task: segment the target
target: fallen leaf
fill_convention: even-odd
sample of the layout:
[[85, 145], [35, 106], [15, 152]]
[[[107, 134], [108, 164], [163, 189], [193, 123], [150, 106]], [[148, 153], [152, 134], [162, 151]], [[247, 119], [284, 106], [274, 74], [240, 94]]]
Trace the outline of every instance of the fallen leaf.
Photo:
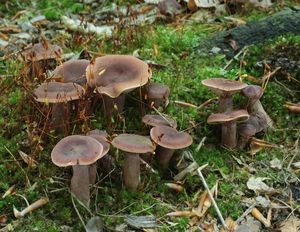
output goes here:
[[283, 232], [298, 232], [300, 228], [300, 219], [294, 216], [289, 217], [288, 219], [281, 223], [280, 227], [280, 231]]
[[260, 177], [254, 178], [256, 177], [249, 177], [251, 178], [247, 181], [247, 185], [248, 189], [252, 190], [256, 192], [263, 192], [267, 193], [274, 192], [275, 190], [267, 185], [263, 182], [264, 179]]
[[188, 217], [193, 216], [196, 214], [191, 211], [175, 211], [167, 214], [166, 215], [166, 216], [175, 217]]
[[171, 189], [175, 190], [177, 192], [181, 192], [185, 189], [184, 188], [182, 185], [175, 183], [165, 183], [166, 186]]
[[7, 221], [7, 216], [5, 215], [0, 215], [0, 224], [5, 224]]
[[281, 170], [282, 168], [282, 163], [278, 158], [274, 158], [271, 162], [270, 160], [270, 164], [272, 168]]
[[15, 185], [12, 186], [4, 193], [2, 197], [3, 199], [8, 196], [12, 194], [14, 191]]
[[90, 218], [85, 227], [86, 228], [86, 232], [103, 232], [104, 225], [103, 222], [102, 218], [98, 216], [97, 216]]
[[220, 231], [221, 232], [235, 232], [237, 227], [237, 226], [236, 222], [232, 220], [233, 219], [229, 217], [227, 218], [226, 218], [225, 222], [227, 226], [227, 230], [226, 231], [223, 227]]
[[25, 153], [21, 151], [19, 151], [19, 154], [23, 160], [28, 166], [32, 168], [36, 168], [38, 163], [37, 161], [36, 161], [31, 157]]
[[253, 208], [251, 212], [252, 216], [258, 220], [262, 223], [263, 223], [266, 228], [270, 227], [271, 225], [271, 224], [270, 220], [269, 220], [263, 216], [257, 208]]

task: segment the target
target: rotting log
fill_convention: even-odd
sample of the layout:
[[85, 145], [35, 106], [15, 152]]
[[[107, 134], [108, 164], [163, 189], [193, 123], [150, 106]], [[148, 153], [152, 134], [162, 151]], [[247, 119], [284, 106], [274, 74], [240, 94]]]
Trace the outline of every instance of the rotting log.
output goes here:
[[[257, 21], [253, 21], [226, 31], [221, 32], [214, 35], [199, 45], [198, 48], [201, 52], [202, 51], [216, 47], [220, 48], [222, 52], [226, 54], [227, 56], [232, 57], [237, 53], [244, 47], [250, 45], [259, 43], [264, 42], [270, 39], [273, 39], [281, 35], [288, 34], [286, 33], [300, 34], [300, 7], [294, 7], [292, 8], [287, 8], [273, 15], [264, 18]], [[234, 43], [234, 46], [231, 45]]]

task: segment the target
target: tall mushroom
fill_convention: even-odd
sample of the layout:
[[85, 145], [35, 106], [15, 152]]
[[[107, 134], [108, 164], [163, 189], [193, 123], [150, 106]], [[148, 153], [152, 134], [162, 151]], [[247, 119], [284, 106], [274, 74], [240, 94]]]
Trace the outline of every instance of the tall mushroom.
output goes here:
[[88, 206], [90, 199], [90, 191], [89, 186], [91, 173], [90, 175], [91, 168], [90, 170], [89, 166], [94, 163], [103, 156], [104, 156], [102, 144], [92, 137], [79, 135], [72, 135], [62, 139], [56, 144], [51, 153], [52, 162], [56, 165], [60, 167], [72, 166], [73, 170], [73, 175], [71, 181], [71, 192], [83, 203]]
[[167, 126], [156, 126], [151, 129], [150, 134], [151, 138], [155, 143], [159, 145], [156, 150], [156, 155], [158, 159], [159, 168], [163, 171], [164, 171], [168, 168], [169, 164], [170, 161], [174, 153], [175, 149], [181, 149], [190, 146], [192, 143], [192, 138], [188, 133], [184, 132], [179, 132], [175, 129], [171, 127]]
[[239, 122], [247, 121], [249, 119], [249, 115], [247, 111], [245, 110], [234, 110], [232, 111], [227, 111], [223, 113], [219, 113], [213, 114], [208, 117], [207, 122], [209, 124], [222, 124], [222, 131], [221, 144], [226, 147], [231, 148], [235, 148], [237, 144], [237, 140], [236, 123]]
[[112, 145], [118, 149], [125, 151], [125, 160], [123, 172], [124, 182], [125, 186], [132, 191], [136, 191], [140, 182], [140, 158], [139, 154], [149, 153], [153, 153], [155, 149], [155, 145], [152, 143], [151, 139], [145, 136], [136, 135], [132, 134], [120, 134], [112, 140]]
[[212, 79], [207, 79], [202, 81], [202, 84], [206, 86], [214, 92], [219, 98], [219, 112], [231, 111], [233, 108], [233, 101], [232, 96], [233, 94], [238, 92], [245, 88], [248, 85], [244, 83], [239, 81], [230, 80], [223, 78], [210, 78]]
[[126, 55], [106, 55], [98, 58], [89, 65], [86, 70], [86, 75], [88, 84], [91, 88], [95, 88], [98, 93], [103, 97], [104, 108], [107, 116], [111, 116], [116, 104], [117, 108], [117, 111], [120, 112], [123, 110], [125, 99], [125, 93], [142, 86], [146, 84], [151, 76], [148, 65], [144, 62], [132, 56]]
[[[30, 68], [30, 73], [28, 74], [34, 77], [40, 77], [44, 74], [47, 69], [47, 68], [51, 70], [52, 66], [56, 65], [56, 59], [60, 58], [63, 52], [61, 48], [56, 45], [52, 45], [45, 40], [40, 43], [35, 44], [29, 48], [27, 49], [22, 53], [25, 59], [29, 64]], [[49, 64], [54, 60], [55, 61], [53, 65]]]
[[83, 95], [85, 91], [83, 87], [77, 84], [73, 83], [48, 82], [50, 83], [44, 83], [39, 86], [34, 90], [35, 100], [39, 102], [46, 103], [46, 104], [51, 103], [53, 104], [52, 115], [52, 120], [53, 126], [59, 128], [63, 128], [64, 125], [68, 125], [69, 109], [69, 105], [64, 103], [80, 99]]

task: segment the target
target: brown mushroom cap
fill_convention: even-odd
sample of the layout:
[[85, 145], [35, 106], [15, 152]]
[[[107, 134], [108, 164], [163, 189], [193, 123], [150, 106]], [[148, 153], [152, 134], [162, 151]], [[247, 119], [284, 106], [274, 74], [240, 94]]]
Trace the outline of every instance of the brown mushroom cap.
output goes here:
[[59, 58], [62, 54], [63, 53], [61, 48], [60, 47], [56, 45], [52, 45], [48, 43], [47, 44], [43, 43], [39, 43], [35, 44], [30, 48], [24, 51], [23, 54], [26, 60], [31, 61], [38, 61], [42, 60], [55, 59]]
[[147, 125], [154, 126], [152, 127], [159, 126], [169, 126], [175, 128], [177, 127], [177, 122], [173, 119], [168, 116], [164, 115], [165, 116], [157, 115], [153, 115], [147, 114], [149, 115], [145, 115], [142, 119], [143, 123], [145, 123]]
[[115, 147], [126, 152], [134, 153], [139, 154], [150, 153], [154, 152], [155, 148], [155, 145], [154, 145], [149, 137], [132, 134], [121, 134], [119, 135], [113, 139], [112, 144]]
[[103, 148], [102, 144], [92, 137], [79, 135], [72, 135], [64, 138], [56, 144], [51, 153], [51, 158], [53, 163], [58, 166], [62, 167], [74, 165], [89, 165], [93, 163], [99, 159], [103, 156]]
[[212, 78], [210, 79], [202, 80], [202, 84], [206, 86], [219, 96], [226, 94], [227, 95], [231, 95], [243, 89], [248, 85], [244, 83], [239, 81], [230, 80], [223, 78]]
[[96, 60], [87, 67], [86, 72], [87, 82], [92, 88], [96, 88], [99, 93], [107, 95], [112, 98], [116, 98], [122, 93], [144, 85], [147, 83], [151, 75], [149, 72], [149, 67], [146, 63], [132, 56], [126, 55], [107, 55], [105, 56], [96, 58]]
[[104, 135], [98, 134], [88, 134], [86, 135], [95, 139], [100, 143], [101, 143], [103, 147], [103, 151], [102, 154], [103, 156], [107, 154], [110, 149], [110, 144], [105, 140], [107, 139], [102, 136]]
[[263, 92], [264, 92], [262, 87], [255, 85], [250, 85], [246, 87], [240, 92], [243, 94], [243, 95], [251, 99], [258, 99], [256, 100], [260, 99], [263, 94]]
[[245, 110], [233, 110], [235, 111], [231, 111], [223, 113], [216, 113], [209, 116], [207, 120], [207, 123], [212, 124], [220, 124], [235, 121], [240, 121], [238, 122], [246, 121], [249, 119], [249, 115], [247, 111]]
[[148, 98], [168, 98], [170, 94], [170, 90], [168, 86], [157, 83], [150, 83], [148, 87]]
[[152, 128], [150, 132], [151, 139], [157, 144], [163, 147], [171, 149], [181, 149], [190, 146], [192, 143], [192, 138], [188, 133], [184, 132], [179, 132], [175, 129], [171, 127], [165, 126], [157, 126], [153, 128]]
[[35, 89], [34, 94], [37, 98], [35, 100], [39, 102], [54, 103], [61, 103], [65, 102], [79, 99], [83, 95], [85, 91], [83, 87], [75, 83], [68, 83], [54, 82], [50, 82], [48, 83], [44, 83], [39, 86]]
[[246, 137], [250, 137], [256, 134], [256, 128], [252, 125], [248, 123], [247, 123], [240, 125], [238, 129], [239, 134]]
[[109, 136], [108, 135], [106, 131], [98, 130], [100, 129], [95, 129], [93, 130], [92, 130], [88, 132], [87, 131], [87, 135], [91, 135], [94, 134], [99, 135], [103, 138], [105, 139]]
[[57, 67], [55, 69], [52, 74], [52, 79], [61, 78], [63, 83], [70, 83], [68, 82], [77, 83], [81, 85], [82, 85], [86, 83], [86, 79], [85, 75], [86, 73], [86, 69], [90, 62], [88, 60], [82, 59], [80, 60], [70, 60], [64, 63]]

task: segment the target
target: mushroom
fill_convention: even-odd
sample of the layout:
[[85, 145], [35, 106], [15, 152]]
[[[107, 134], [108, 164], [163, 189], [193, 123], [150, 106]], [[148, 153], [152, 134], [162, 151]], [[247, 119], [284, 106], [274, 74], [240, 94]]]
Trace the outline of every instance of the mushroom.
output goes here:
[[207, 122], [209, 124], [222, 124], [222, 131], [221, 144], [226, 147], [231, 148], [235, 148], [237, 144], [236, 125], [237, 122], [241, 122], [246, 121], [249, 119], [249, 115], [247, 111], [245, 110], [234, 110], [232, 111], [227, 111], [223, 113], [219, 113], [213, 114], [208, 117]]
[[181, 149], [190, 146], [192, 143], [192, 138], [188, 133], [184, 132], [179, 132], [175, 129], [171, 127], [167, 126], [156, 126], [151, 129], [150, 134], [151, 138], [155, 143], [159, 145], [157, 148], [155, 153], [158, 159], [158, 163], [161, 170], [164, 171], [168, 168], [169, 164], [170, 161], [174, 153], [175, 149]]
[[177, 127], [177, 122], [173, 119], [170, 117], [166, 115], [155, 115], [147, 114], [142, 118], [142, 122], [147, 125], [152, 127], [157, 126], [163, 125], [165, 126], [169, 126], [175, 128]]
[[57, 81], [60, 80], [65, 83], [76, 83], [82, 86], [86, 83], [86, 78], [85, 73], [86, 75], [86, 69], [90, 62], [90, 61], [83, 59], [79, 59], [81, 60], [70, 60], [65, 62], [59, 66], [55, 68], [55, 69], [52, 74], [51, 78]]
[[168, 98], [170, 94], [170, 90], [168, 86], [157, 83], [150, 83], [147, 87], [147, 93], [146, 97], [148, 100], [149, 106], [151, 107], [153, 106], [157, 108], [161, 106], [161, 107], [165, 108], [168, 104]]
[[214, 92], [219, 98], [219, 112], [231, 111], [233, 108], [233, 102], [232, 95], [237, 92], [241, 91], [243, 89], [248, 85], [244, 83], [239, 81], [230, 80], [222, 78], [210, 78], [212, 79], [207, 79], [202, 81], [202, 84], [206, 86]]
[[256, 118], [256, 120], [260, 120], [262, 121], [258, 122], [262, 127], [260, 129], [256, 128], [258, 133], [260, 131], [265, 131], [269, 128], [273, 128], [273, 122], [272, 120], [266, 112], [260, 101], [261, 96], [262, 98], [263, 92], [263, 88], [259, 86], [255, 85], [250, 85], [246, 87], [241, 91], [242, 95], [246, 96], [249, 100], [247, 105], [247, 109], [250, 114], [250, 118]]
[[96, 88], [96, 90], [103, 98], [105, 112], [107, 116], [111, 116], [116, 104], [117, 112], [121, 112], [123, 110], [125, 99], [125, 93], [142, 86], [146, 84], [151, 76], [151, 73], [147, 64], [144, 62], [132, 56], [126, 55], [108, 55], [96, 58], [96, 60], [89, 65], [86, 70], [87, 84], [92, 88]]
[[[177, 127], [177, 122], [173, 119], [170, 117], [166, 115], [155, 115], [147, 114], [149, 115], [145, 115], [142, 119], [142, 122], [148, 126], [149, 126], [153, 127], [162, 125], [167, 126], [169, 126], [175, 128]], [[148, 163], [150, 163], [152, 159], [153, 154], [151, 153], [147, 153], [149, 154], [141, 154], [141, 158]], [[149, 131], [148, 132], [149, 134]]]
[[[30, 76], [35, 77], [40, 77], [46, 72], [47, 68], [51, 62], [52, 61], [58, 59], [63, 54], [62, 50], [59, 46], [50, 44], [45, 40], [44, 40], [40, 43], [34, 44], [33, 46], [27, 49], [22, 53], [26, 61], [29, 63], [30, 67]], [[53, 67], [57, 64], [54, 62]], [[52, 67], [52, 65], [50, 65], [50, 70]]]
[[[101, 169], [104, 173], [109, 173], [110, 170], [111, 172], [112, 162], [112, 158], [108, 153], [110, 149], [110, 145], [107, 141], [107, 135], [108, 137], [107, 132], [96, 129], [95, 130], [89, 131], [86, 135], [91, 137], [95, 139], [102, 144], [103, 148], [103, 154], [102, 152], [103, 157], [100, 159], [98, 163], [100, 163]], [[97, 166], [96, 161], [94, 164], [90, 165], [90, 184], [94, 184], [96, 182]]]
[[238, 143], [238, 148], [242, 150], [243, 149], [244, 149], [248, 142], [250, 138], [256, 134], [256, 127], [249, 123], [243, 123], [245, 124], [241, 124], [238, 129], [239, 138]]
[[104, 156], [103, 148], [102, 144], [92, 137], [79, 135], [72, 135], [64, 138], [57, 143], [51, 152], [51, 156], [52, 162], [56, 165], [60, 167], [72, 166], [73, 170], [73, 175], [71, 181], [71, 192], [84, 204], [88, 206], [90, 199], [90, 191], [89, 186], [91, 173], [90, 175], [91, 168], [90, 170], [89, 166], [95, 163], [99, 159]]
[[124, 178], [124, 183], [127, 188], [133, 191], [136, 191], [140, 182], [140, 158], [139, 154], [149, 153], [153, 153], [155, 149], [155, 145], [154, 145], [149, 137], [132, 134], [120, 134], [112, 140], [112, 145], [118, 149], [125, 151], [125, 160], [123, 172]]
[[85, 91], [83, 87], [75, 83], [68, 83], [52, 82], [44, 83], [37, 87], [34, 92], [35, 98], [36, 101], [44, 103], [53, 103], [52, 114], [52, 122], [54, 127], [63, 128], [64, 125], [68, 125], [69, 109], [69, 104], [66, 105], [66, 112], [63, 104], [71, 101], [80, 99], [83, 95]]

